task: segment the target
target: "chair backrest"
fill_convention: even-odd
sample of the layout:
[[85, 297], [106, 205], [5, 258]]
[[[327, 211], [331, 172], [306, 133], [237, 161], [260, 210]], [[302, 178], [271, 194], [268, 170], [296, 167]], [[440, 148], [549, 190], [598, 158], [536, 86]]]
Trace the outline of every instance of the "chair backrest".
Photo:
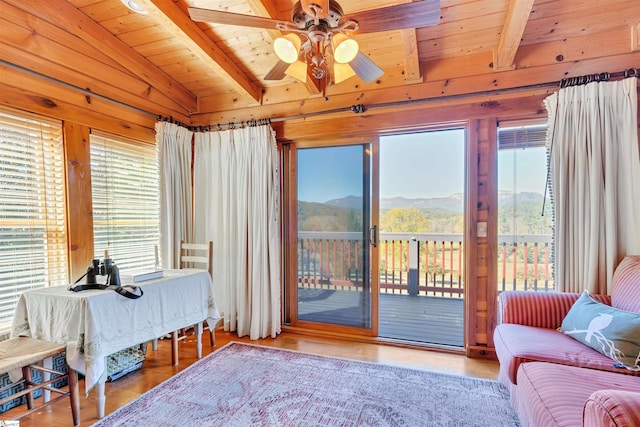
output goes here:
[[213, 245], [212, 241], [205, 243], [189, 243], [182, 241], [180, 243], [180, 269], [190, 267], [207, 269], [213, 278]]

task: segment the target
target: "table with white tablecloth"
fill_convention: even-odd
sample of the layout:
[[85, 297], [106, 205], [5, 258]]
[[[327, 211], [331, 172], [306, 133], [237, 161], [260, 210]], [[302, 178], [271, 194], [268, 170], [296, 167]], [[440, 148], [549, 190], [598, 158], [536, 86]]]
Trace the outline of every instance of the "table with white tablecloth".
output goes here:
[[[58, 286], [25, 291], [19, 299], [14, 316], [11, 336], [28, 336], [57, 343], [66, 344], [66, 357], [71, 368], [85, 375], [85, 389], [87, 394], [95, 385], [99, 385], [97, 392], [102, 392], [102, 414], [98, 406], [99, 417], [104, 413], [104, 384], [107, 374], [106, 357], [116, 352], [159, 337], [177, 330], [206, 320], [211, 329], [220, 317], [215, 301], [211, 278], [207, 270], [191, 269], [178, 270], [164, 270], [162, 278], [135, 283], [143, 292], [143, 297], [136, 299], [130, 299], [110, 289], [75, 292], [68, 290], [68, 286]], [[123, 274], [121, 280], [123, 286], [135, 284]]]

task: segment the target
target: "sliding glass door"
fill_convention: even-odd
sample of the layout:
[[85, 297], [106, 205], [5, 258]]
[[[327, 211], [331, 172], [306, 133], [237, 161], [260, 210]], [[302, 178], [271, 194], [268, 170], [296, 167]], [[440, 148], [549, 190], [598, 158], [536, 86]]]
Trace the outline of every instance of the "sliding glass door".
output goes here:
[[351, 144], [320, 146], [313, 143], [285, 144], [283, 148], [285, 219], [285, 302], [284, 323], [296, 328], [342, 334], [378, 337], [390, 340], [442, 346], [462, 347], [464, 343], [464, 229], [465, 217], [464, 160], [467, 130], [459, 128], [435, 129], [417, 133], [377, 137], [364, 144], [360, 140]]
[[376, 238], [376, 229], [371, 224], [371, 144], [358, 144], [315, 148], [300, 148], [296, 150], [296, 208], [295, 221], [297, 225], [295, 242], [296, 284], [292, 302], [294, 300], [293, 323], [311, 323], [334, 326], [338, 329], [353, 329], [363, 331], [371, 331], [374, 324], [373, 296], [370, 270], [371, 251]]

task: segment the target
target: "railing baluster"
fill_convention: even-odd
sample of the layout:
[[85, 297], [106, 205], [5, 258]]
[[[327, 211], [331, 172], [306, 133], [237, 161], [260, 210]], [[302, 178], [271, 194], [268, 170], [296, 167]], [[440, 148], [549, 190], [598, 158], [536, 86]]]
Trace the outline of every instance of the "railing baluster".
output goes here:
[[[424, 274], [425, 278], [425, 287], [428, 288], [429, 284], [429, 243], [428, 241], [429, 240], [425, 241], [425, 257], [424, 255], [425, 261], [425, 270]], [[428, 290], [425, 290], [425, 295], [429, 296], [429, 294]]]
[[545, 291], [549, 291], [549, 250], [548, 243], [545, 243]]
[[399, 262], [399, 284], [403, 284], [403, 273], [402, 275], [403, 269], [403, 257], [404, 253], [403, 240], [399, 240], [399, 246], [400, 248], [399, 253], [400, 257]]
[[441, 286], [442, 290], [441, 292], [441, 296], [444, 296], [444, 291], [445, 271], [445, 243], [446, 242], [442, 241], [441, 250]]
[[523, 249], [524, 257], [523, 261], [524, 273], [524, 291], [528, 290], [528, 247], [527, 242], [523, 242]]
[[315, 288], [317, 277], [317, 268], [318, 264], [317, 259], [317, 242], [314, 238], [312, 248], [313, 246], [313, 258], [314, 262], [313, 269], [313, 278], [312, 282], [314, 285], [313, 287]]
[[[433, 258], [433, 286], [436, 287], [437, 285], [437, 243], [438, 242], [434, 241], [433, 248], [433, 253], [434, 251]], [[435, 292], [434, 290], [434, 294], [435, 296]]]
[[[321, 289], [324, 285], [324, 277], [329, 277], [328, 269], [329, 270], [328, 264], [330, 264], [329, 259], [329, 241], [325, 239], [325, 240], [321, 241], [321, 261], [322, 259], [321, 268], [321, 275], [320, 279], [321, 283]], [[325, 252], [325, 242], [327, 249]]]
[[385, 275], [385, 284], [388, 283], [388, 271], [389, 267], [388, 260], [388, 242], [386, 239], [384, 242], [384, 255]]
[[516, 290], [517, 286], [517, 243], [514, 242], [513, 247], [513, 290]]
[[539, 256], [538, 249], [538, 244], [536, 241], [534, 244], [534, 290], [538, 292], [538, 254]]
[[347, 282], [347, 278], [345, 275], [345, 266], [344, 262], [345, 258], [344, 255], [345, 243], [347, 243], [343, 240], [342, 242], [341, 240], [340, 251], [340, 273], [341, 279]]
[[[329, 241], [328, 248], [328, 252], [332, 251], [330, 250], [331, 243], [333, 243], [333, 264], [332, 266], [330, 262], [330, 269], [332, 273], [333, 274], [328, 277], [333, 277], [334, 281], [338, 279], [337, 272], [337, 265], [336, 260], [337, 262], [336, 251], [336, 242], [334, 239], [333, 242], [330, 242]], [[331, 259], [331, 255], [329, 255], [329, 260]]]
[[354, 241], [350, 240], [347, 243], [347, 249], [348, 247], [347, 254], [347, 269], [349, 277], [349, 281], [351, 282], [353, 281], [352, 276], [352, 256], [351, 256], [353, 248], [353, 242]]
[[506, 269], [507, 259], [506, 246], [506, 242], [503, 242], [502, 245], [502, 291], [506, 290]]
[[[453, 288], [453, 241], [450, 241], [449, 250], [449, 277], [450, 275], [449, 286], [451, 288]], [[451, 291], [449, 294], [451, 294], [448, 296], [452, 296], [452, 295]]]
[[[462, 241], [458, 242], [458, 274], [457, 278], [458, 282], [458, 288], [462, 290], [462, 268], [463, 250]], [[457, 296], [461, 296], [460, 292]]]
[[[358, 252], [360, 242], [362, 242], [359, 240], [355, 242], [355, 250], [354, 257], [356, 277], [356, 283], [360, 283], [360, 279], [359, 268], [360, 267], [359, 262]], [[367, 274], [364, 271], [363, 274]]]
[[391, 245], [392, 243], [392, 251], [391, 255], [392, 259], [392, 284], [396, 285], [395, 284], [395, 251], [396, 253], [395, 246], [395, 240], [392, 240]]

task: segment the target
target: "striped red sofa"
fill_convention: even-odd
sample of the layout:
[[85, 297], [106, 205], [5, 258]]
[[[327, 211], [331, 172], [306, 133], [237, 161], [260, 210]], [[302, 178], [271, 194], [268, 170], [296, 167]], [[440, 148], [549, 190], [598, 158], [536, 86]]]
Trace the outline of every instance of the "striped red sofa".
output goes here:
[[[564, 318], [581, 294], [575, 293], [540, 293], [516, 291], [506, 291], [499, 295], [499, 323], [494, 332], [494, 342], [500, 366], [499, 381], [509, 389], [511, 402], [523, 426], [541, 427], [552, 426], [640, 426], [640, 373], [617, 367], [611, 359], [558, 330]], [[640, 314], [640, 256], [628, 256], [617, 267], [613, 279], [611, 296], [591, 295], [594, 299], [616, 308]]]

